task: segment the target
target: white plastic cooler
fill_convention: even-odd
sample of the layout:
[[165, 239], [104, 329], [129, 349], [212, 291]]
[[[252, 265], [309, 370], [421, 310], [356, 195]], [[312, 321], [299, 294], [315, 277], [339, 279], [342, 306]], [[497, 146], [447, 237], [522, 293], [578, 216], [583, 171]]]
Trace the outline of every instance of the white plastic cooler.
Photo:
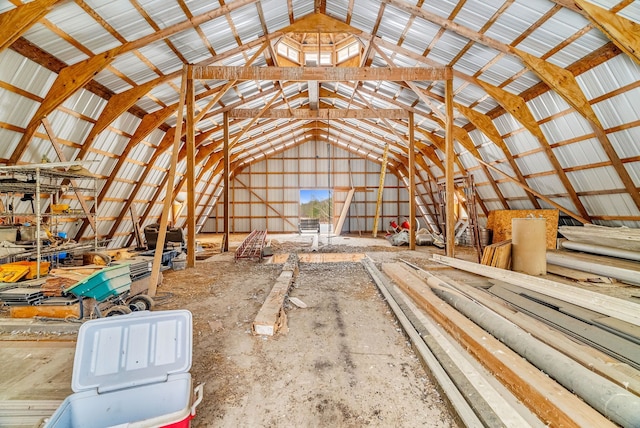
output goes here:
[[201, 385], [194, 392], [195, 401], [192, 405], [192, 383], [189, 371], [192, 357], [192, 314], [185, 310], [150, 312], [146, 311], [88, 321], [82, 325], [79, 331], [72, 376], [72, 389], [75, 393], [66, 398], [47, 423], [45, 427], [178, 427], [188, 427], [202, 396]]

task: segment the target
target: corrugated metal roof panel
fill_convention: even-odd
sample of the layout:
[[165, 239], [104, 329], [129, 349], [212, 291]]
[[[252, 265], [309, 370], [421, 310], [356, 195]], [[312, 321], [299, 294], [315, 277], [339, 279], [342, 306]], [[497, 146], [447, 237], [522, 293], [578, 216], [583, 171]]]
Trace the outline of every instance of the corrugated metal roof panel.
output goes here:
[[599, 30], [593, 29], [586, 34], [579, 38], [574, 42], [569, 44], [548, 59], [551, 62], [566, 68], [569, 65], [583, 58], [608, 43], [609, 41]]
[[296, 20], [306, 15], [310, 14], [314, 12], [314, 2], [310, 1], [293, 0], [293, 9], [294, 19]]
[[265, 20], [268, 30], [271, 32], [275, 31], [289, 25], [288, 9], [287, 2], [283, 2], [280, 0], [262, 0], [261, 2]]
[[635, 122], [640, 116], [640, 86], [628, 91], [604, 100], [592, 105], [593, 108], [605, 129], [612, 128], [617, 126]]
[[469, 49], [454, 65], [454, 69], [471, 76], [484, 67], [496, 57], [500, 53], [477, 43], [473, 43]]
[[252, 5], [249, 7], [245, 7], [232, 11], [230, 15], [239, 36], [243, 43], [246, 43], [256, 39], [262, 34], [262, 27], [259, 19], [256, 19], [257, 15], [256, 5]]
[[640, 2], [634, 1], [618, 12], [618, 15], [635, 22], [635, 23], [640, 24]]
[[404, 29], [409, 21], [410, 15], [407, 13], [390, 5], [385, 8], [382, 19], [379, 26], [377, 35], [393, 43], [397, 43], [402, 35]]
[[614, 91], [620, 88], [636, 82], [640, 79], [640, 67], [636, 64], [626, 55], [618, 55], [613, 58], [596, 67], [577, 76], [576, 78], [588, 99], [593, 99]]
[[221, 8], [219, 2], [212, 2], [209, 0], [184, 0], [184, 2], [187, 6], [192, 14], [195, 16]]
[[84, 53], [62, 38], [41, 24], [36, 23], [25, 33], [23, 37], [33, 44], [39, 47], [43, 50], [50, 53], [67, 64], [75, 64], [89, 57]]
[[[538, 57], [542, 57], [554, 47], [564, 42], [565, 40], [570, 38], [589, 23], [584, 17], [574, 12], [564, 8], [560, 8], [555, 14], [544, 22], [530, 34], [517, 47], [522, 50]], [[565, 68], [568, 64], [555, 64]]]
[[95, 81], [106, 87], [115, 93], [119, 93], [131, 88], [130, 84], [123, 80], [113, 72], [105, 68], [100, 71], [94, 78]]
[[505, 55], [504, 55], [488, 69], [483, 72], [481, 76], [482, 80], [497, 86], [501, 85], [504, 82], [523, 69], [524, 67], [521, 62], [517, 58]]
[[83, 45], [94, 54], [106, 51], [122, 44], [108, 32], [105, 28], [92, 18], [79, 6], [73, 2], [63, 2], [58, 5], [47, 14], [46, 18], [51, 22]]
[[578, 142], [563, 146], [556, 147], [553, 151], [563, 168], [568, 168], [595, 163], [609, 161], [609, 158], [602, 148], [602, 146], [596, 138]]
[[[154, 0], [138, 0], [138, 2], [144, 9], [151, 18], [161, 29], [187, 20], [187, 18], [177, 2], [166, 2]], [[195, 2], [192, 1], [185, 1], [189, 5]]]
[[44, 68], [9, 49], [0, 52], [0, 63], [3, 65], [0, 68], [0, 80], [37, 96], [44, 97], [50, 88], [56, 77], [56, 74]]
[[193, 29], [189, 29], [168, 37], [168, 38], [174, 45], [177, 49], [189, 63], [196, 63], [211, 58], [211, 54], [205, 45], [197, 32]]
[[465, 2], [462, 8], [454, 18], [454, 22], [458, 23], [475, 31], [480, 31], [486, 23], [504, 3], [504, 1], [498, 0], [484, 0], [480, 1], [470, 0]]
[[410, 27], [404, 42], [402, 46], [418, 54], [422, 55], [433, 39], [439, 31], [440, 27], [425, 20], [421, 19], [415, 19]]
[[600, 191], [625, 188], [618, 175], [613, 167], [608, 166], [606, 167], [594, 168], [567, 172], [567, 175], [570, 179], [576, 191], [579, 192]]
[[443, 65], [449, 64], [455, 57], [460, 50], [460, 49], [464, 48], [469, 41], [470, 40], [451, 31], [445, 31], [428, 55], [427, 58], [432, 59]]
[[640, 127], [635, 127], [608, 134], [608, 138], [621, 158], [626, 158], [640, 156], [640, 138]]
[[0, 121], [12, 125], [24, 128], [29, 124], [30, 119], [40, 106], [40, 103], [11, 92], [2, 90], [0, 93]]
[[508, 137], [503, 139], [505, 142], [510, 152], [514, 155], [538, 149], [540, 148], [540, 144], [536, 138], [531, 134], [527, 131], [525, 132], [519, 132]]
[[507, 44], [511, 44], [513, 40], [517, 38], [526, 31], [550, 9], [555, 5], [547, 0], [529, 0], [526, 2], [514, 2], [496, 21], [485, 34], [489, 37], [496, 39]]
[[442, 1], [434, 2], [427, 2], [423, 3], [422, 8], [436, 14], [442, 16], [440, 17], [448, 18], [456, 7], [458, 3], [457, 1], [447, 0]]
[[380, 5], [380, 1], [370, 0], [355, 0], [352, 16], [351, 25], [366, 32], [371, 33], [374, 27]]
[[182, 62], [171, 49], [170, 50], [164, 40], [144, 46], [137, 50], [155, 66], [165, 74], [169, 74], [181, 70], [183, 66]]
[[573, 113], [558, 117], [550, 121], [542, 123], [540, 126], [549, 141], [560, 142], [573, 139], [592, 134], [592, 131], [584, 118], [574, 111]]
[[[625, 193], [621, 194], [613, 194], [591, 195], [583, 197], [581, 199], [587, 210], [592, 216], [611, 216], [611, 207], [616, 207], [615, 214], [617, 216], [640, 216], [640, 212], [631, 198], [628, 194]], [[638, 227], [638, 223], [636, 223], [636, 227]]]
[[200, 27], [213, 47], [217, 54], [238, 46], [235, 40], [233, 33], [225, 16], [222, 16], [202, 24]]
[[332, 0], [331, 2], [327, 2], [326, 8], [327, 14], [338, 19], [342, 21], [346, 21], [347, 12], [348, 10], [349, 0]]
[[138, 39], [146, 35], [153, 33], [154, 29], [149, 25], [132, 5], [129, 0], [111, 0], [107, 3], [102, 0], [85, 0], [85, 3], [89, 5], [93, 9], [115, 29], [119, 35], [130, 41]]
[[139, 85], [155, 78], [158, 76], [152, 69], [137, 56], [131, 52], [120, 55], [113, 60], [112, 66], [124, 74], [130, 79]]

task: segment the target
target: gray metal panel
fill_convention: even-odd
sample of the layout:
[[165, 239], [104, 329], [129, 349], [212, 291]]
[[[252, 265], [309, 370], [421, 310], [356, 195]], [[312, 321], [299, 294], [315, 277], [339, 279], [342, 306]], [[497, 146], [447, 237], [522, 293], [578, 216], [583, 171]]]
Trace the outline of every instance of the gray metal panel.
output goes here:
[[621, 10], [618, 14], [619, 15], [625, 18], [635, 22], [635, 23], [640, 24], [640, 2], [634, 1]]
[[267, 27], [270, 32], [278, 30], [288, 25], [289, 25], [287, 1], [286, 3], [281, 0], [262, 0], [261, 3]]
[[296, 20], [306, 15], [310, 14], [314, 12], [314, 2], [306, 0], [293, 0], [293, 5], [294, 19]]
[[504, 43], [509, 44], [523, 33], [544, 15], [550, 9], [555, 5], [547, 0], [528, 0], [525, 2], [514, 2], [496, 21], [485, 34], [489, 37], [496, 39]]
[[36, 22], [23, 36], [24, 38], [33, 44], [50, 53], [67, 64], [74, 64], [88, 58], [88, 55], [84, 53], [43, 25]]
[[394, 43], [398, 42], [411, 16], [407, 13], [390, 5], [388, 5], [385, 9], [378, 31], [377, 35], [384, 39]]
[[380, 7], [380, 2], [375, 0], [355, 0], [352, 16], [351, 25], [366, 32], [371, 33], [373, 30], [377, 16], [378, 11]]
[[[151, 18], [161, 29], [187, 20], [187, 18], [177, 2], [168, 2], [153, 0], [138, 0], [138, 2], [144, 9]], [[194, 2], [186, 1], [189, 4]]]
[[262, 34], [262, 27], [259, 19], [257, 19], [257, 12], [255, 4], [232, 11], [230, 15], [239, 36], [242, 42], [246, 43], [256, 39]]
[[146, 35], [153, 33], [154, 29], [149, 25], [132, 5], [129, 0], [111, 0], [107, 2], [103, 0], [85, 0], [85, 3], [89, 5], [93, 9], [115, 29], [119, 35], [130, 41], [138, 39]]
[[177, 49], [189, 63], [197, 63], [211, 57], [211, 54], [197, 32], [193, 29], [188, 29], [167, 38], [174, 44]]

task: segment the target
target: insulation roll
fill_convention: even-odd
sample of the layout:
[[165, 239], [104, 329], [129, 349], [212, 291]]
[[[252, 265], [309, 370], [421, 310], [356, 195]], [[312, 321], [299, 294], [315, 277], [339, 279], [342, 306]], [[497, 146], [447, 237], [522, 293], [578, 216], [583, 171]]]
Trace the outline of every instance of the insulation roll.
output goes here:
[[514, 218], [512, 221], [512, 256], [513, 270], [531, 275], [546, 275], [546, 218]]

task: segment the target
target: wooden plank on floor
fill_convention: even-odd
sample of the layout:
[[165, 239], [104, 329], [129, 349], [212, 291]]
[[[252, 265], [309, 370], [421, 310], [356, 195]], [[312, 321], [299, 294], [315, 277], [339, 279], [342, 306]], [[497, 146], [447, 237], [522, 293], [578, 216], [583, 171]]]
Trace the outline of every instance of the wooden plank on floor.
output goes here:
[[296, 254], [292, 254], [284, 265], [281, 273], [252, 324], [252, 332], [257, 335], [273, 336], [280, 330], [286, 327], [286, 316], [283, 308], [284, 300], [297, 274], [298, 270], [297, 264], [298, 262]]
[[465, 347], [526, 405], [546, 423], [555, 426], [577, 427], [582, 426], [613, 426], [610, 422], [596, 411], [507, 347], [436, 296], [414, 273], [397, 264], [383, 264], [383, 271], [388, 275], [440, 324]]
[[301, 253], [297, 255], [300, 263], [324, 263], [347, 262], [358, 262], [362, 260], [366, 255], [362, 253]]

